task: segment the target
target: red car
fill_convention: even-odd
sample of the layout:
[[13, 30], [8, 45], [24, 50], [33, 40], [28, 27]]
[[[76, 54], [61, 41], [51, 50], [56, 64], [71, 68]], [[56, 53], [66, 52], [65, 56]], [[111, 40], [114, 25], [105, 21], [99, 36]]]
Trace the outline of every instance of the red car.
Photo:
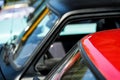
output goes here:
[[51, 80], [86, 80], [97, 80], [95, 79], [102, 80], [106, 79], [109, 80], [120, 80], [120, 48], [120, 37], [119, 39], [120, 33], [120, 29], [111, 29], [113, 30], [109, 30], [97, 32], [86, 36], [79, 41], [71, 50], [67, 56], [61, 62], [55, 69], [52, 73], [47, 76], [46, 80], [48, 79]]

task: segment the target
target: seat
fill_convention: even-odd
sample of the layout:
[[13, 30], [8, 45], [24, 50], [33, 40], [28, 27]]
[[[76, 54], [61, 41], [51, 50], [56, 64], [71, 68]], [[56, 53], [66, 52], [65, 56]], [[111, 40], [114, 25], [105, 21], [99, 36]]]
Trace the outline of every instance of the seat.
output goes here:
[[52, 44], [48, 50], [47, 54], [46, 52], [47, 58], [43, 58], [45, 57], [45, 55], [42, 57], [36, 65], [36, 70], [38, 71], [43, 75], [47, 75], [56, 64], [66, 55], [65, 52], [65, 51], [61, 42], [56, 42]]
[[61, 42], [57, 42], [53, 43], [50, 47], [49, 50], [48, 50], [52, 58], [63, 58], [65, 55], [65, 51]]

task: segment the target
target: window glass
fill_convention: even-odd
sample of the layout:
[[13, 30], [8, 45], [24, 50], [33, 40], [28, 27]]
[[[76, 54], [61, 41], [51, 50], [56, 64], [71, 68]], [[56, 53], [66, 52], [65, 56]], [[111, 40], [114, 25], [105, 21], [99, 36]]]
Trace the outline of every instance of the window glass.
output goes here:
[[[96, 32], [96, 23], [81, 23], [75, 22], [77, 23], [71, 23], [67, 24], [64, 28], [60, 33], [59, 37], [57, 38], [53, 44], [51, 44], [51, 45], [47, 51], [43, 56], [38, 62], [35, 67], [36, 71], [40, 72], [40, 79], [41, 77], [42, 76], [46, 76], [54, 67], [55, 66], [65, 57], [67, 52], [73, 47], [73, 44], [74, 46], [79, 39], [80, 41], [80, 37], [82, 37], [87, 34]], [[70, 78], [68, 79], [70, 80]], [[75, 39], [72, 39], [73, 38]]]
[[78, 23], [80, 24], [76, 23], [78, 24], [68, 24], [60, 34], [61, 35], [72, 35], [83, 34], [87, 34], [96, 32], [96, 25], [98, 24], [94, 23]]
[[85, 80], [89, 79], [92, 80], [96, 80], [96, 77], [95, 76], [87, 66], [83, 58], [82, 57], [77, 45], [74, 45], [72, 48], [72, 50], [71, 48], [65, 57], [63, 57], [63, 59], [55, 66], [54, 70], [53, 68], [52, 70], [45, 79], [46, 80], [49, 78], [51, 80]]
[[[19, 54], [18, 55], [14, 60], [15, 64], [19, 67], [23, 66], [32, 54], [35, 49], [38, 45], [43, 39], [49, 31], [50, 29], [54, 24], [57, 20], [58, 19], [55, 14], [51, 13], [47, 15], [46, 15], [42, 21], [41, 21], [37, 27], [33, 32], [28, 38], [26, 41], [18, 51]], [[48, 24], [48, 22], [52, 23], [53, 24]]]
[[96, 80], [96, 78], [89, 68], [86, 66], [84, 62], [82, 62], [82, 59], [80, 59], [77, 61], [76, 62], [69, 70], [65, 72], [66, 73], [62, 75], [64, 76], [61, 77], [61, 80]]
[[[36, 69], [39, 73], [40, 71], [40, 76], [45, 76], [53, 69], [55, 65], [61, 61], [69, 50], [75, 45], [78, 40], [80, 40], [80, 38], [87, 34], [96, 32], [96, 23], [80, 23], [79, 21], [77, 22], [72, 23], [72, 22], [66, 25], [62, 31], [61, 30], [60, 34], [53, 44], [51, 44], [51, 45], [47, 51], [43, 56], [38, 62], [36, 65]], [[49, 23], [48, 21], [49, 25], [51, 25], [50, 22]], [[73, 38], [75, 39], [72, 39]]]
[[34, 20], [37, 19], [38, 15], [46, 8], [45, 2], [47, 1], [38, 0], [40, 1], [36, 1], [34, 5], [32, 6], [36, 7], [33, 13], [32, 13], [28, 16], [27, 20], [29, 23], [29, 24], [33, 23]]

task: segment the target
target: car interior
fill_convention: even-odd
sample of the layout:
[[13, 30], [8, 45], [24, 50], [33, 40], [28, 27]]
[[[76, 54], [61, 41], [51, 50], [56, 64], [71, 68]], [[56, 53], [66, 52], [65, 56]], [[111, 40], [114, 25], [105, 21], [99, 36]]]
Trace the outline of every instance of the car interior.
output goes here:
[[[40, 59], [35, 66], [35, 70], [39, 73], [40, 76], [45, 76], [53, 69], [55, 65], [57, 65], [60, 60], [61, 62], [62, 57], [63, 59], [66, 54], [76, 43], [77, 42], [86, 35], [89, 34], [99, 31], [105, 30], [118, 28], [120, 27], [119, 23], [119, 19], [117, 18], [106, 18], [102, 19], [92, 19], [92, 20], [76, 21], [71, 22], [68, 24], [66, 25], [72, 24], [74, 26], [75, 24], [88, 24], [86, 26], [86, 28], [89, 27], [89, 24], [93, 23], [97, 24], [92, 26], [96, 26], [92, 29], [96, 29], [92, 32], [89, 32], [90, 29], [85, 29], [89, 31], [84, 33], [71, 34], [69, 35], [70, 34], [64, 35], [59, 35], [56, 40], [55, 40], [53, 44], [51, 44], [51, 45], [44, 55]], [[65, 28], [61, 31], [62, 32], [63, 32]], [[81, 30], [80, 25], [79, 26], [79, 27]], [[72, 30], [71, 28], [70, 30]]]

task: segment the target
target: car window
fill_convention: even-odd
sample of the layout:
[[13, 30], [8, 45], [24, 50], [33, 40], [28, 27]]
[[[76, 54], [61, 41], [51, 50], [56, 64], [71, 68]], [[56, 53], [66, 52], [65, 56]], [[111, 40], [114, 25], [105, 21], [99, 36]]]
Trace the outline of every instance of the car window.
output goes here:
[[[54, 15], [56, 14], [51, 13], [47, 15], [46, 15], [42, 21], [37, 25], [37, 27], [33, 32], [28, 38], [22, 46], [18, 51], [19, 54], [16, 55], [18, 55], [14, 60], [15, 64], [19, 67], [22, 67], [26, 62], [32, 54], [35, 49], [38, 45], [43, 39], [49, 31], [50, 29], [57, 20], [58, 18]], [[48, 25], [48, 24], [46, 23], [50, 21], [54, 21], [53, 24]], [[53, 19], [55, 20], [50, 20]]]
[[60, 34], [61, 35], [72, 35], [83, 34], [87, 34], [96, 32], [97, 24], [95, 23], [78, 23], [80, 24], [77, 23], [75, 24], [68, 24]]
[[72, 47], [72, 48], [63, 59], [59, 62], [57, 66], [53, 69], [52, 70], [47, 76], [45, 79], [45, 80], [49, 80], [47, 79], [52, 80], [88, 80], [88, 79], [92, 80], [96, 80], [96, 78], [94, 74], [92, 72], [87, 66], [84, 60], [81, 55], [81, 54], [78, 49], [78, 46], [76, 45]]
[[27, 29], [29, 25], [30, 27], [32, 23], [33, 24], [38, 17], [46, 7], [44, 0], [43, 3], [40, 3], [42, 0], [40, 0], [39, 3], [36, 4], [41, 4], [39, 5], [40, 6], [36, 5], [37, 6], [39, 7], [38, 8], [34, 10], [33, 7], [25, 7], [17, 8], [6, 10], [1, 11], [0, 15], [4, 17], [0, 17], [0, 22], [1, 28], [2, 28], [0, 32], [2, 35], [0, 38], [0, 43], [6, 43], [4, 42], [11, 43], [13, 38], [15, 35], [19, 37], [22, 37], [23, 33], [25, 33], [24, 29]]
[[[40, 79], [44, 77], [45, 78], [51, 70], [54, 70], [55, 66], [59, 64], [58, 63], [62, 60], [63, 60], [67, 53], [76, 43], [79, 40], [86, 35], [89, 34], [93, 33], [100, 30], [108, 29], [112, 28], [116, 28], [116, 26], [106, 27], [108, 26], [104, 27], [106, 26], [103, 27], [104, 23], [104, 18], [101, 23], [101, 19], [94, 20], [94, 19], [92, 20], [80, 20], [71, 22], [65, 25], [64, 27], [59, 34], [55, 40], [49, 47], [49, 49], [46, 49], [46, 51], [39, 60], [34, 67], [34, 68], [33, 72], [34, 71], [39, 74], [38, 76]], [[82, 76], [83, 80], [84, 78], [84, 76], [88, 73], [92, 74], [92, 73], [89, 69], [89, 68], [85, 66], [84, 73]], [[32, 70], [30, 68], [27, 73], [28, 73]], [[66, 74], [68, 73], [63, 74], [65, 75]], [[63, 75], [63, 80], [64, 78], [64, 77]], [[49, 24], [50, 26], [50, 21]], [[99, 25], [100, 24], [102, 25]]]
[[46, 7], [45, 2], [47, 1], [40, 0], [35, 2], [35, 7], [36, 7], [33, 13], [32, 13], [28, 16], [27, 21], [30, 23], [28, 24], [32, 23], [33, 23], [33, 22], [38, 16], [45, 8]]
[[[38, 62], [35, 67], [36, 71], [40, 72], [40, 76], [45, 76], [53, 69], [55, 65], [61, 61], [66, 55], [67, 53], [78, 40], [78, 38], [79, 36], [79, 40], [81, 35], [81, 37], [87, 34], [96, 32], [96, 23], [81, 23], [78, 21], [79, 22], [72, 23], [72, 22], [66, 25], [65, 26], [64, 28], [60, 33], [58, 37], [53, 43], [54, 44], [51, 44], [49, 48], [46, 52]], [[76, 31], [77, 29], [81, 30], [80, 32], [78, 31], [79, 32]], [[73, 39], [71, 39], [73, 37], [78, 37], [76, 38], [74, 38], [74, 42]], [[85, 31], [82, 31], [84, 27]], [[88, 29], [93, 28], [90, 30]], [[89, 28], [86, 27], [91, 27]], [[50, 26], [50, 23], [49, 24]]]
[[52, 70], [45, 79], [45, 80], [49, 80], [47, 79], [52, 80], [88, 80], [88, 79], [92, 80], [96, 80], [96, 78], [92, 71], [88, 68], [90, 67], [87, 67], [86, 62], [85, 62], [83, 57], [82, 59], [81, 53], [78, 48], [78, 45], [74, 45], [72, 48], [63, 59], [59, 62], [57, 66], [53, 69]]
[[86, 63], [82, 61], [82, 58], [79, 58], [78, 61], [77, 60], [73, 66], [72, 64], [72, 66], [69, 70], [65, 72], [61, 78], [61, 80], [96, 80], [96, 77], [95, 76], [91, 71], [85, 64]]

